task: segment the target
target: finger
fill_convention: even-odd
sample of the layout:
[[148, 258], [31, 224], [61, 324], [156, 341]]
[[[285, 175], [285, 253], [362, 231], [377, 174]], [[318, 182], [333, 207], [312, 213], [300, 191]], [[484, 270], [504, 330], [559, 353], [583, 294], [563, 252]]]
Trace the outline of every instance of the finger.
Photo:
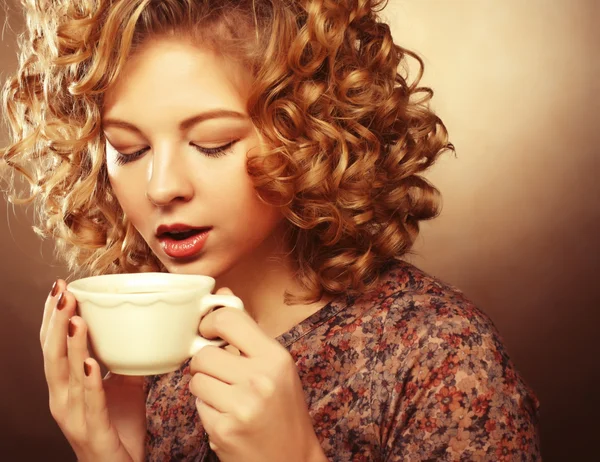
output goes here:
[[235, 404], [234, 399], [235, 387], [208, 375], [196, 372], [190, 381], [189, 386], [191, 393], [217, 411], [224, 414], [228, 414], [234, 411]]
[[229, 352], [235, 356], [241, 356], [241, 352], [235, 347], [232, 345], [228, 344], [220, 348], [222, 349]]
[[220, 295], [234, 295], [230, 288], [225, 287], [221, 287], [223, 288], [219, 288], [215, 293], [215, 294]]
[[196, 399], [196, 408], [198, 412], [201, 423], [205, 431], [208, 436], [211, 449], [216, 450], [217, 446], [215, 442], [218, 438], [215, 430], [217, 423], [222, 418], [222, 414], [210, 406], [199, 399]]
[[242, 357], [231, 352], [215, 346], [206, 346], [193, 356], [190, 362], [190, 374], [200, 373], [199, 372], [213, 377], [228, 384], [240, 384], [243, 378], [249, 376], [249, 369], [248, 358]]
[[224, 415], [213, 407], [196, 397], [196, 409], [200, 418], [200, 422], [205, 431], [208, 436], [208, 440], [213, 451], [217, 448], [219, 443], [221, 443], [217, 430], [219, 425], [222, 425]]
[[84, 361], [90, 356], [87, 347], [87, 326], [82, 318], [78, 316], [72, 316], [69, 323], [68, 332], [68, 357], [69, 371], [68, 404], [70, 414], [75, 422], [79, 422], [83, 425], [86, 419], [85, 410], [84, 366], [83, 368]]
[[245, 312], [231, 308], [225, 307], [205, 316], [202, 320], [199, 327], [200, 335], [206, 338], [221, 338], [236, 348], [243, 354], [249, 357], [254, 357], [266, 354], [274, 348], [274, 342], [279, 345], [276, 341], [267, 336], [260, 328], [256, 322]]
[[75, 309], [75, 300], [72, 294], [65, 290], [57, 299], [56, 308], [54, 309], [50, 319], [43, 349], [44, 357], [44, 367], [50, 393], [57, 393], [65, 389], [68, 384], [69, 376], [69, 367], [67, 353], [68, 322]]
[[[215, 295], [234, 295], [233, 291], [230, 289], [226, 287], [222, 287], [218, 289], [217, 289], [215, 293]], [[225, 307], [225, 305], [218, 305], [208, 311], [208, 313], [216, 311]]]
[[85, 412], [85, 424], [88, 430], [88, 435], [108, 435], [108, 441], [102, 441], [104, 451], [110, 443], [114, 443], [115, 434], [110, 421], [105, 392], [99, 364], [92, 358], [87, 358], [78, 365], [84, 376], [84, 386], [85, 404], [84, 408]]
[[66, 285], [65, 281], [58, 279], [54, 282], [45, 302], [40, 333], [40, 343], [43, 348], [45, 341], [48, 329], [51, 316], [55, 308], [57, 300], [60, 294], [65, 289]]

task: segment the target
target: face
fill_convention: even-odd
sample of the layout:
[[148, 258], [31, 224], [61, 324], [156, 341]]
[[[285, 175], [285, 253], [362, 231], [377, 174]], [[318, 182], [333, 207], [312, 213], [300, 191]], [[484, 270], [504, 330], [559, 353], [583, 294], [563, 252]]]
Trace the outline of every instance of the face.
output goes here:
[[[106, 94], [102, 115], [106, 146], [106, 163], [111, 186], [123, 210], [133, 225], [167, 269], [172, 273], [205, 274], [216, 278], [234, 268], [241, 262], [257, 260], [281, 239], [277, 234], [284, 219], [276, 208], [263, 204], [258, 198], [246, 171], [247, 156], [260, 154], [260, 138], [246, 111], [246, 104], [250, 77], [241, 66], [218, 57], [208, 50], [177, 41], [162, 40], [147, 43], [130, 58], [118, 80]], [[177, 243], [171, 239], [170, 249], [156, 233], [160, 225], [186, 224], [193, 228], [208, 228], [199, 241], [195, 238]], [[201, 242], [194, 254], [181, 257], [173, 256], [173, 249], [189, 248], [186, 243]]]

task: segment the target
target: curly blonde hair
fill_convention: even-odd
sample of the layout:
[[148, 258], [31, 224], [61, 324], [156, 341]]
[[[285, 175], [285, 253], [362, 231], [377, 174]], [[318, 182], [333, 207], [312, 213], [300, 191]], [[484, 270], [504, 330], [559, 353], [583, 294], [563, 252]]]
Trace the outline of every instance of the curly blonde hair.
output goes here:
[[[125, 216], [110, 187], [105, 164], [101, 114], [104, 93], [118, 77], [127, 58], [149, 38], [168, 36], [186, 39], [249, 65], [255, 82], [248, 103], [248, 112], [270, 149], [259, 157], [248, 158], [247, 170], [262, 201], [280, 207], [289, 224], [289, 247], [304, 294], [286, 294], [286, 303], [317, 301], [324, 293], [353, 295], [370, 290], [378, 281], [384, 266], [409, 252], [419, 231], [419, 221], [434, 218], [440, 210], [439, 191], [420, 175], [447, 149], [454, 150], [443, 123], [428, 106], [433, 90], [418, 86], [425, 65], [417, 54], [394, 44], [389, 27], [377, 15], [386, 5], [382, 0], [39, 0], [24, 2], [29, 30], [19, 37], [20, 63], [17, 73], [9, 77], [3, 89], [3, 108], [11, 133], [11, 143], [0, 152], [7, 169], [9, 200], [15, 203], [36, 203], [36, 234], [56, 239], [56, 254], [65, 260], [71, 271], [83, 275], [166, 270]], [[407, 84], [406, 56], [419, 62], [419, 73], [412, 85]], [[16, 172], [28, 180], [32, 190], [28, 197], [17, 196]]]

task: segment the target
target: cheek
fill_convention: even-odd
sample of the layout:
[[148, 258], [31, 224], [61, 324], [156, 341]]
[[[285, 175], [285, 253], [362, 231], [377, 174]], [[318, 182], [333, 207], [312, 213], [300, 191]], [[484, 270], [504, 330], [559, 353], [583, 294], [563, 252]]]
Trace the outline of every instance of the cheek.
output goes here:
[[108, 179], [111, 187], [121, 207], [126, 214], [132, 218], [132, 212], [142, 205], [138, 192], [144, 190], [139, 188], [139, 173], [129, 168], [126, 173], [123, 168], [116, 164], [116, 151], [107, 144], [105, 152], [105, 159]]
[[261, 239], [270, 233], [284, 218], [279, 209], [264, 203], [260, 200], [253, 189], [248, 194], [248, 198], [246, 204], [246, 208], [243, 212], [243, 217], [244, 221], [243, 225], [252, 230], [256, 238]]
[[258, 198], [253, 185], [249, 177], [245, 173], [245, 169], [242, 174], [238, 169], [239, 174], [231, 175], [221, 175], [218, 187], [212, 189], [220, 191], [220, 195], [222, 199], [229, 203], [232, 208], [236, 209], [240, 213], [252, 211], [257, 211], [265, 206]]
[[110, 171], [108, 176], [110, 185], [115, 196], [125, 214], [131, 219], [134, 225], [136, 225], [137, 219], [137, 215], [143, 215], [144, 213], [143, 209], [145, 205], [144, 196], [139, 194], [139, 191], [145, 191], [138, 187], [131, 177], [125, 178], [123, 174], [111, 174]]
[[218, 183], [212, 191], [219, 191], [218, 196], [213, 203], [214, 206], [223, 205], [220, 209], [222, 214], [227, 214], [224, 218], [237, 228], [244, 228], [252, 234], [256, 233], [261, 234], [267, 229], [272, 227], [281, 220], [283, 216], [277, 208], [267, 205], [260, 200], [257, 195], [252, 182], [246, 174], [242, 175], [230, 176]]

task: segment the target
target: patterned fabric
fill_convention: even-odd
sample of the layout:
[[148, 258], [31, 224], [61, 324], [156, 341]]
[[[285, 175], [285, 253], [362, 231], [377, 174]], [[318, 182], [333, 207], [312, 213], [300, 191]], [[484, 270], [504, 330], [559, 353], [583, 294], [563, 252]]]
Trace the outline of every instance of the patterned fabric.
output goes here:
[[[539, 407], [538, 400], [515, 370], [491, 320], [474, 306], [458, 289], [443, 283], [404, 261], [391, 264], [376, 291], [357, 298], [339, 297], [277, 339], [294, 357], [303, 386], [316, 433], [330, 461], [436, 461], [440, 460], [527, 461], [541, 460], [537, 428]], [[173, 373], [147, 378], [147, 461], [210, 461], [218, 459], [208, 446], [195, 406], [195, 399], [188, 390], [189, 362]]]

